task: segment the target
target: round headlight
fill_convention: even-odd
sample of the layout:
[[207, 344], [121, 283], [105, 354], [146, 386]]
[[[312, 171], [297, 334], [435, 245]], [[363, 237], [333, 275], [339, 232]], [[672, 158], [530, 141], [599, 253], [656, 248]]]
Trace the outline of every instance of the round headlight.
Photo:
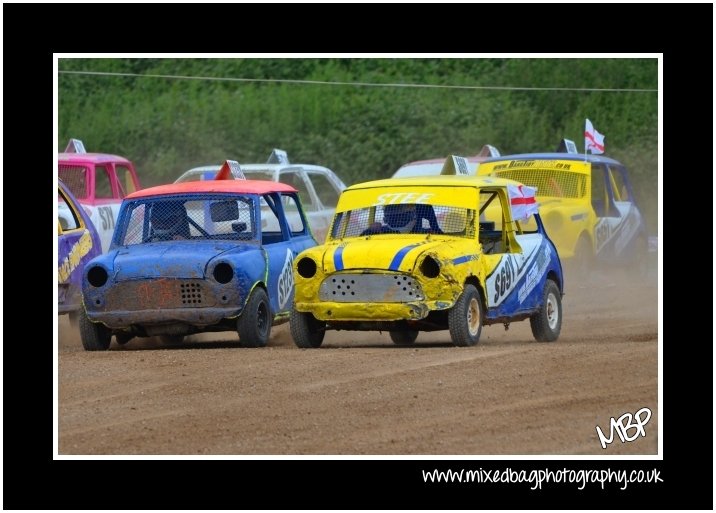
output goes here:
[[234, 273], [233, 269], [230, 264], [225, 262], [221, 262], [216, 265], [213, 270], [213, 276], [216, 281], [221, 284], [225, 284], [229, 282], [233, 279]]
[[90, 268], [87, 274], [87, 278], [90, 285], [97, 288], [101, 287], [105, 285], [108, 279], [108, 274], [106, 270], [101, 266], [97, 265]]
[[308, 257], [303, 257], [298, 261], [297, 266], [297, 271], [300, 276], [304, 278], [311, 278], [316, 274], [317, 268], [316, 262], [312, 259]]
[[432, 257], [428, 255], [423, 260], [419, 268], [423, 275], [429, 278], [434, 278], [440, 275], [440, 266], [438, 262]]

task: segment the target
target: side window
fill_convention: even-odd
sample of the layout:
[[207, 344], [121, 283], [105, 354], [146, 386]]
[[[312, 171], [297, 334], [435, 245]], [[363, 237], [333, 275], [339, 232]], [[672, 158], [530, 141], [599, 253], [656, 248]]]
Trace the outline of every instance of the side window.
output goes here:
[[289, 194], [282, 194], [282, 201], [287, 221], [292, 235], [301, 235], [305, 233], [305, 226], [298, 207], [295, 197]]
[[135, 188], [132, 176], [131, 170], [127, 166], [121, 165], [116, 165], [115, 169], [117, 174], [120, 198], [124, 198], [125, 195], [130, 193], [135, 192], [136, 188]]
[[329, 208], [335, 208], [337, 204], [340, 193], [329, 179], [324, 175], [317, 173], [310, 173], [309, 171], [308, 175], [318, 198], [319, 198], [324, 207]]
[[608, 217], [619, 214], [613, 214], [614, 209], [608, 193], [607, 184], [608, 175], [605, 166], [600, 164], [592, 164], [591, 185], [592, 205], [596, 213], [597, 217]]
[[65, 184], [76, 198], [80, 200], [88, 198], [87, 189], [87, 168], [83, 166], [60, 164], [58, 171], [58, 176]]
[[609, 172], [615, 201], [632, 201], [627, 187], [623, 169], [615, 166], [610, 166]]
[[312, 203], [308, 189], [304, 179], [298, 172], [294, 171], [280, 172], [279, 178], [279, 182], [292, 186], [298, 191], [298, 196], [305, 210], [315, 210], [315, 206]]
[[281, 224], [279, 220], [278, 214], [280, 206], [277, 202], [281, 199], [277, 193], [263, 195], [262, 197], [265, 203], [261, 208], [261, 240], [263, 245], [285, 241], [281, 228]]
[[67, 231], [76, 229], [80, 227], [81, 223], [77, 213], [71, 205], [67, 198], [62, 190], [58, 188], [59, 195], [58, 198], [58, 221], [63, 231]]
[[95, 198], [102, 199], [110, 199], [114, 197], [112, 189], [111, 180], [108, 169], [104, 166], [96, 166], [95, 171]]
[[479, 240], [485, 254], [503, 253], [508, 251], [509, 247], [504, 220], [504, 199], [498, 190], [480, 190]]

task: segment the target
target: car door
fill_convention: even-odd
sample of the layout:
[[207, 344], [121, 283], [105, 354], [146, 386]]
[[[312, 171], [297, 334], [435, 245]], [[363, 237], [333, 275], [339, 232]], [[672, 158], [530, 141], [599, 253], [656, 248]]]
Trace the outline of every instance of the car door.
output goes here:
[[610, 175], [606, 165], [602, 164], [592, 164], [591, 175], [591, 196], [592, 206], [596, 215], [596, 222], [594, 230], [595, 238], [595, 253], [597, 258], [601, 260], [608, 260], [614, 257], [614, 237], [623, 219], [622, 214], [615, 204]]
[[[509, 198], [504, 188], [485, 188], [480, 190], [480, 217], [478, 238], [482, 249], [482, 258], [485, 263], [485, 297], [487, 305], [486, 317], [491, 318], [509, 317], [532, 311], [538, 306], [551, 250], [547, 245], [541, 233], [516, 233]], [[536, 224], [523, 221], [522, 228]]]
[[[634, 200], [634, 196], [626, 176], [626, 169], [620, 165], [612, 163], [608, 166], [610, 186], [614, 200], [614, 204], [619, 213], [619, 222], [614, 228], [612, 236], [613, 240], [613, 255], [615, 259], [625, 259], [629, 247], [633, 245], [642, 231], [643, 222], [639, 211]], [[642, 244], [646, 245], [646, 238], [644, 234]]]
[[[59, 313], [76, 310], [81, 305], [81, 294], [80, 296], [82, 266], [80, 264], [83, 256], [89, 252], [85, 248], [87, 244], [84, 240], [81, 247], [80, 242], [83, 237], [88, 238], [88, 232], [83, 225], [79, 214], [69, 198], [65, 195], [61, 188], [58, 188], [58, 309]], [[93, 246], [89, 240], [89, 247]]]
[[[308, 233], [294, 193], [286, 194], [271, 193], [263, 195], [266, 206], [261, 207], [262, 245], [266, 255], [268, 271], [267, 276], [267, 285], [269, 300], [273, 315], [290, 311], [293, 304], [294, 290], [293, 265], [294, 258], [304, 249], [315, 244]], [[294, 210], [289, 221], [286, 211]]]

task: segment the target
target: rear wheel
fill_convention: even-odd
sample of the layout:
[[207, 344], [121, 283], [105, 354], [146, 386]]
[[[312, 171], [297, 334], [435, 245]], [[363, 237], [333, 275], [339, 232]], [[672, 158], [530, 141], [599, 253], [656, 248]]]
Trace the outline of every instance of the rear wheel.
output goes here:
[[95, 323], [89, 320], [84, 310], [81, 310], [79, 314], [79, 327], [82, 344], [85, 350], [90, 351], [103, 351], [109, 349], [112, 334], [110, 329], [103, 324], [99, 323]]
[[321, 346], [325, 335], [325, 322], [317, 320], [311, 313], [301, 312], [292, 309], [290, 319], [290, 331], [295, 344], [300, 348], [317, 348]]
[[272, 319], [268, 297], [264, 289], [256, 286], [245, 306], [243, 311], [237, 321], [237, 331], [242, 345], [246, 347], [266, 347], [270, 334]]
[[530, 317], [530, 323], [533, 335], [538, 342], [552, 342], [558, 339], [561, 330], [562, 316], [561, 294], [558, 287], [555, 282], [551, 280], [546, 280], [543, 292], [541, 309]]
[[583, 234], [579, 239], [571, 262], [570, 269], [578, 278], [585, 279], [589, 277], [593, 267], [593, 250], [588, 238]]
[[477, 289], [473, 285], [467, 284], [454, 306], [450, 310], [448, 316], [448, 326], [452, 341], [457, 346], [472, 346], [478, 344], [481, 332], [483, 312], [481, 300]]
[[414, 344], [416, 340], [419, 333], [417, 330], [405, 330], [401, 331], [389, 331], [390, 337], [394, 344], [401, 346], [405, 346]]

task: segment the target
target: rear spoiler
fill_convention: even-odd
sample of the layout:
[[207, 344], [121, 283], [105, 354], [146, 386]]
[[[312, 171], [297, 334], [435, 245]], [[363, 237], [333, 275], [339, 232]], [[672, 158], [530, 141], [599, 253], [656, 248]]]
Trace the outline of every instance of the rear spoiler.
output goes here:
[[561, 140], [555, 152], [562, 153], [576, 154], [578, 153], [576, 145], [574, 141], [565, 138]]
[[482, 147], [482, 148], [478, 156], [483, 157], [500, 157], [501, 155], [498, 149], [491, 145], [487, 144]]
[[268, 159], [267, 164], [290, 164], [286, 151], [276, 148], [274, 148]]
[[446, 159], [442, 169], [440, 173], [442, 175], [463, 175], [467, 176], [470, 174], [468, 170], [469, 168], [469, 164], [468, 160], [464, 157], [453, 155], [449, 155]]
[[242, 171], [238, 162], [233, 160], [226, 160], [220, 169], [215, 176], [214, 180], [245, 180], [245, 176]]
[[87, 153], [85, 149], [84, 145], [82, 141], [78, 139], [71, 138], [64, 152], [67, 153], [72, 153], [83, 154]]

